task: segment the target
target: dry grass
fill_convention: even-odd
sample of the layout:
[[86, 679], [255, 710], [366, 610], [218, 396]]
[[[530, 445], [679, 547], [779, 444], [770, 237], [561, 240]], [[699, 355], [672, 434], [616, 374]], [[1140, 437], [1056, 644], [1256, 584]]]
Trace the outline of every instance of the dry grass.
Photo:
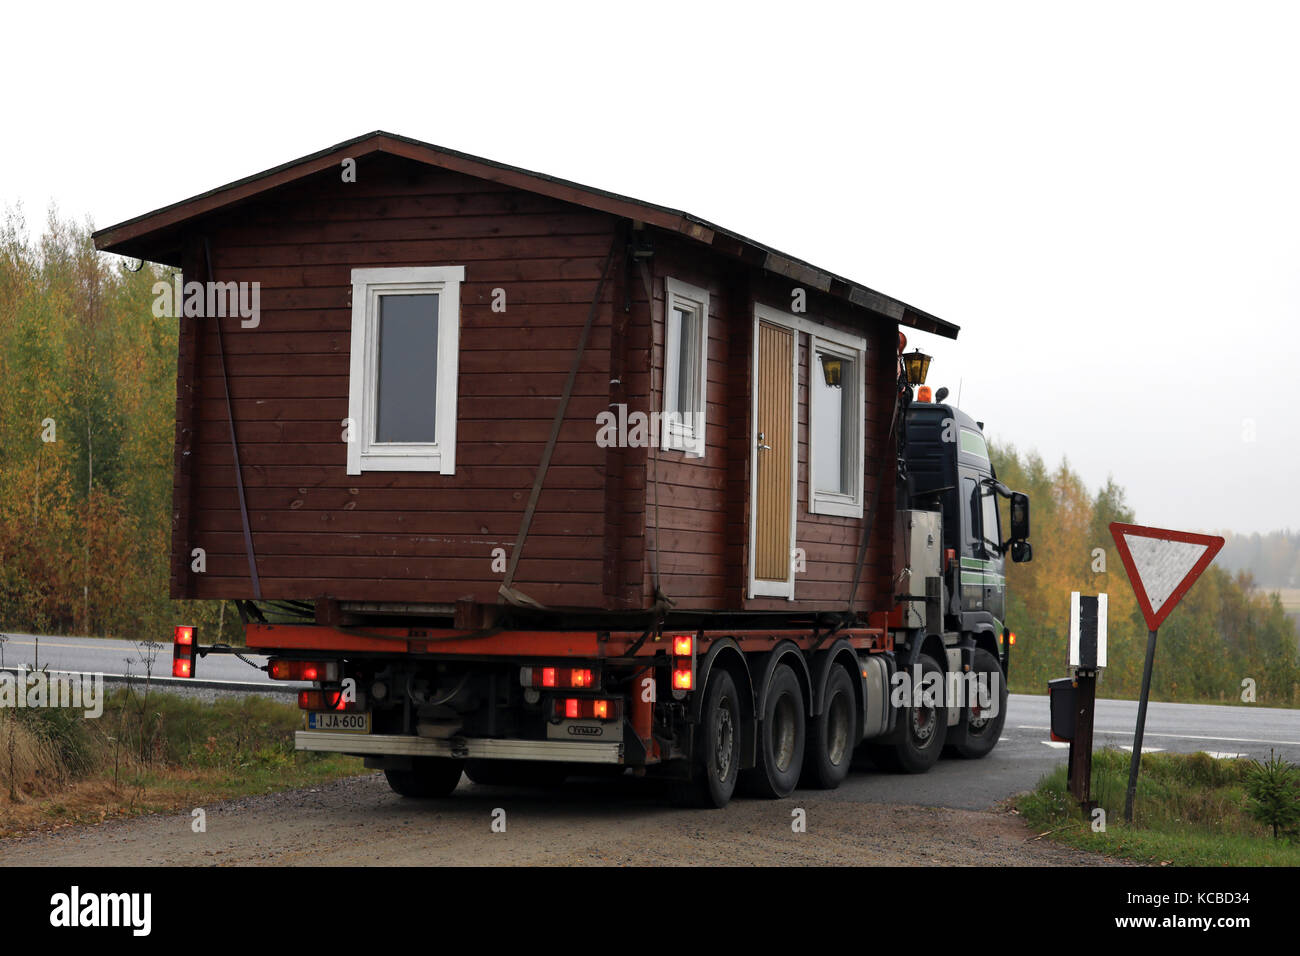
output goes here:
[[8, 799], [12, 802], [20, 802], [31, 796], [43, 794], [59, 787], [67, 778], [67, 770], [56, 747], [44, 736], [38, 733], [12, 711], [0, 711], [0, 774], [6, 783]]
[[120, 691], [107, 701], [102, 718], [88, 720], [80, 710], [54, 708], [0, 711], [0, 836], [152, 812], [190, 808], [219, 800], [295, 787], [362, 772], [360, 759], [294, 752], [292, 735], [302, 718], [294, 706], [254, 697], [206, 703], [170, 695]]

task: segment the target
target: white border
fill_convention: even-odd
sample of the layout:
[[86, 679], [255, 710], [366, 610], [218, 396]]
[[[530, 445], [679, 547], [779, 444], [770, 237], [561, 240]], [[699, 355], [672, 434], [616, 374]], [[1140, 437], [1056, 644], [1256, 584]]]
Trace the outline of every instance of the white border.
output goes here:
[[[811, 514], [829, 515], [854, 518], [863, 518], [865, 455], [865, 348], [842, 345], [809, 328], [810, 342], [808, 352], [808, 509]], [[816, 472], [816, 427], [813, 394], [813, 376], [820, 373], [817, 356], [824, 353], [851, 360], [856, 368], [856, 414], [852, 420], [855, 428], [854, 445], [856, 450], [855, 489], [852, 495], [818, 490]]]
[[[458, 289], [466, 274], [463, 266], [352, 269], [352, 311], [348, 417], [352, 420], [351, 440], [347, 444], [347, 474], [356, 476], [366, 471], [421, 471], [454, 474], [458, 384], [460, 310]], [[439, 296], [438, 358], [436, 404], [436, 429], [438, 441], [434, 443], [379, 443], [374, 441], [375, 391], [377, 372], [377, 299], [382, 294], [429, 292]]]
[[[670, 277], [664, 277], [664, 327], [665, 331], [663, 392], [661, 400], [661, 445], [664, 450], [681, 450], [689, 457], [704, 457], [706, 449], [707, 413], [707, 380], [710, 300], [708, 291]], [[698, 419], [693, 417], [692, 412], [668, 407], [667, 398], [676, 395], [681, 373], [676, 357], [680, 354], [680, 324], [673, 321], [674, 304], [678, 301], [699, 313], [701, 331], [699, 381], [700, 410]], [[668, 417], [669, 412], [683, 413], [669, 423]], [[698, 430], [694, 427], [697, 421], [701, 425]]]

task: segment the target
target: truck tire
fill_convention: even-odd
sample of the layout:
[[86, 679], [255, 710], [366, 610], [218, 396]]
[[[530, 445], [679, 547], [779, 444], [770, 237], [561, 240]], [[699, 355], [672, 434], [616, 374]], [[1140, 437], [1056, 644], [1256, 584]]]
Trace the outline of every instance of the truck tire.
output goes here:
[[851, 678], [844, 668], [835, 665], [828, 676], [822, 713], [812, 719], [807, 740], [803, 780], [808, 785], [823, 789], [834, 789], [847, 777], [858, 737], [857, 706]]
[[803, 766], [806, 732], [806, 708], [801, 686], [792, 669], [782, 663], [773, 671], [758, 729], [756, 765], [742, 774], [745, 790], [753, 795], [777, 799], [789, 796], [798, 784]]
[[741, 730], [739, 701], [734, 680], [726, 670], [715, 669], [710, 676], [702, 706], [701, 717], [695, 731], [695, 760], [690, 779], [669, 781], [669, 799], [675, 806], [721, 808], [726, 806], [734, 792], [739, 772]]
[[[903, 708], [899, 716], [899, 739], [896, 743], [872, 746], [868, 750], [878, 767], [913, 774], [926, 773], [937, 761], [944, 746], [947, 728], [946, 707], [915, 706], [915, 699], [910, 706]], [[923, 682], [933, 674], [942, 687], [943, 673], [937, 662], [930, 655], [922, 654], [916, 659], [921, 668]]]
[[442, 757], [414, 757], [411, 770], [384, 770], [387, 780], [392, 790], [403, 797], [418, 798], [444, 797], [450, 795], [460, 783], [465, 760]]
[[997, 714], [993, 716], [981, 715], [977, 703], [971, 708], [963, 708], [964, 725], [952, 729], [962, 731], [956, 735], [951, 749], [962, 758], [973, 759], [984, 757], [993, 750], [999, 739], [1005, 722], [1008, 699], [1008, 688], [1000, 665], [994, 656], [984, 649], [977, 649], [972, 658], [972, 672], [990, 675], [987, 679], [991, 682], [996, 679], [998, 687]]
[[467, 760], [464, 771], [473, 784], [488, 785], [534, 787], [550, 787], [562, 785], [568, 777], [569, 767], [563, 763], [544, 761], [506, 760]]

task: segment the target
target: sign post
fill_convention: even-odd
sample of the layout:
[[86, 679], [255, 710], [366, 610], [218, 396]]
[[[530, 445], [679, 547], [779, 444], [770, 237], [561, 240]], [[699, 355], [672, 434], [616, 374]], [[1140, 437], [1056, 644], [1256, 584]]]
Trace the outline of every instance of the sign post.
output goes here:
[[1104, 593], [1094, 596], [1081, 596], [1079, 592], [1072, 592], [1069, 639], [1069, 664], [1075, 669], [1074, 682], [1076, 689], [1074, 731], [1069, 753], [1069, 790], [1079, 800], [1084, 814], [1089, 816], [1095, 807], [1090, 794], [1096, 683], [1099, 670], [1106, 667], [1107, 623], [1108, 596]]
[[1223, 537], [1113, 522], [1109, 526], [1149, 630], [1132, 756], [1125, 803], [1125, 821], [1131, 823], [1139, 771], [1147, 708], [1159, 626], [1207, 567], [1224, 544]]

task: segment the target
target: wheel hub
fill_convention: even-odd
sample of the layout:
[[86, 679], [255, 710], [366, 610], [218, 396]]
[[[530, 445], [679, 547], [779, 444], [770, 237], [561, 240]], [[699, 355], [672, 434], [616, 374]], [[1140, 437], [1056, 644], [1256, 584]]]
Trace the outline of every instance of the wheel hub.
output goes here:
[[849, 748], [849, 728], [850, 724], [848, 703], [842, 695], [836, 697], [832, 703], [828, 720], [828, 726], [827, 755], [832, 765], [837, 766], [842, 763]]
[[796, 723], [793, 703], [789, 695], [783, 695], [778, 702], [774, 712], [773, 755], [776, 766], [782, 772], [786, 771], [792, 763], [796, 747]]
[[732, 759], [732, 750], [735, 737], [735, 730], [730, 709], [730, 701], [725, 698], [719, 702], [719, 709], [715, 733], [715, 747], [714, 762], [718, 780], [726, 780], [729, 775]]

